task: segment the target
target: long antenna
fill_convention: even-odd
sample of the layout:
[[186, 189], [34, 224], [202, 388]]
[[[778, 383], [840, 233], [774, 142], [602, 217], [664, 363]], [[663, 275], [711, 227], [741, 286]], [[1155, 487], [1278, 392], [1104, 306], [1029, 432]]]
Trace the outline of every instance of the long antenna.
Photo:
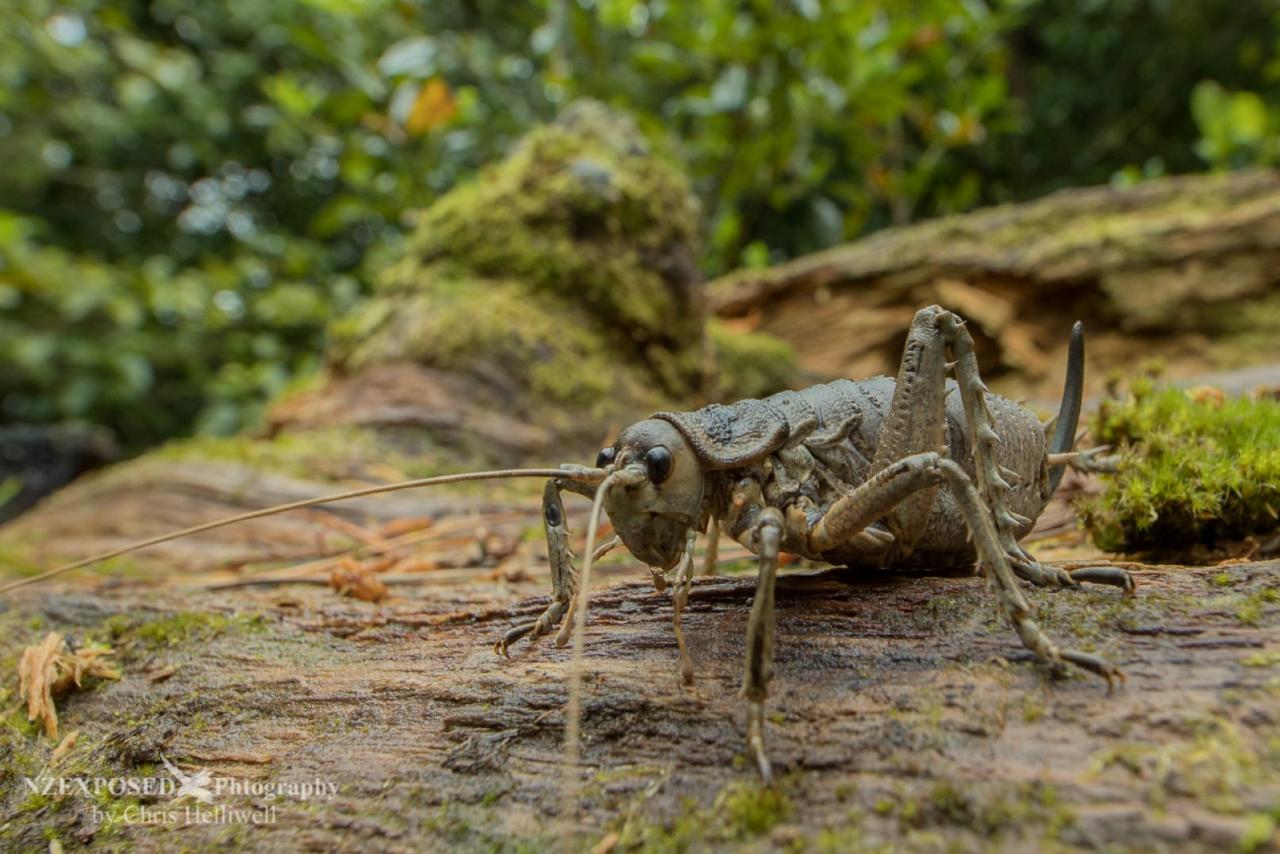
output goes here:
[[161, 535], [63, 565], [36, 575], [16, 580], [0, 586], [0, 594], [49, 579], [67, 572], [138, 550], [187, 536], [242, 522], [308, 507], [373, 495], [428, 486], [477, 480], [532, 477], [587, 481], [594, 481], [604, 475], [600, 470], [576, 466], [568, 469], [511, 469], [437, 476], [375, 486], [277, 505], [209, 522]]
[[595, 546], [601, 512], [605, 498], [611, 488], [618, 484], [634, 483], [646, 478], [645, 468], [632, 465], [608, 474], [596, 490], [589, 519], [582, 571], [579, 575], [578, 588], [569, 613], [565, 615], [562, 631], [572, 626], [573, 644], [570, 665], [564, 748], [564, 815], [571, 820], [577, 809], [580, 782], [578, 778], [581, 755], [581, 724], [583, 700], [583, 670], [585, 659], [585, 636], [591, 571], [596, 557]]
[[564, 747], [566, 816], [571, 818], [577, 807], [578, 775], [580, 760], [580, 729], [582, 698], [582, 664], [584, 653], [590, 578], [593, 561], [593, 551], [604, 497], [617, 478], [617, 474], [611, 474], [600, 485], [595, 494], [588, 525], [587, 540], [577, 594], [570, 614], [565, 617], [566, 627], [572, 625], [574, 635], [570, 669]]

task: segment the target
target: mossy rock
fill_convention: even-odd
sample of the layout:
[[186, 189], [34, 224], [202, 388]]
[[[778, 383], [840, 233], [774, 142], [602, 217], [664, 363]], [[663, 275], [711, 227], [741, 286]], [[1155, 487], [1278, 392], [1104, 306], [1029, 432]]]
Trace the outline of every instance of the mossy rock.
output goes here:
[[589, 412], [614, 395], [631, 402], [645, 398], [645, 390], [635, 372], [619, 369], [589, 315], [582, 308], [530, 290], [520, 281], [459, 276], [446, 265], [433, 265], [426, 273], [437, 287], [429, 292], [406, 292], [393, 299], [375, 300], [349, 322], [352, 343], [347, 363], [356, 368], [403, 361], [417, 362], [482, 378], [483, 382], [503, 386], [513, 395]]
[[1225, 398], [1216, 394], [1196, 395], [1179, 389], [1158, 387], [1151, 378], [1135, 380], [1126, 399], [1104, 401], [1093, 419], [1091, 429], [1096, 441], [1119, 448], [1118, 472], [1104, 476], [1105, 491], [1081, 504], [1081, 518], [1098, 546], [1111, 551], [1181, 551], [1200, 544], [1211, 546], [1280, 528], [1280, 402], [1265, 399]]
[[406, 255], [382, 274], [375, 297], [334, 327], [331, 361], [341, 373], [402, 360], [466, 373], [482, 383], [510, 386], [505, 393], [598, 414], [681, 400], [706, 391], [713, 368], [704, 343], [705, 312], [697, 269], [697, 203], [679, 170], [654, 153], [631, 119], [592, 101], [570, 106], [556, 122], [531, 132], [507, 158], [443, 197], [421, 214]]

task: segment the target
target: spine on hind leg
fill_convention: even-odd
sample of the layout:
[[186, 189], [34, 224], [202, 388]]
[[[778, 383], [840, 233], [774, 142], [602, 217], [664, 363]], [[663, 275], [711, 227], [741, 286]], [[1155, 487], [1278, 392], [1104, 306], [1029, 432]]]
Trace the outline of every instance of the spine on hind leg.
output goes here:
[[[1063, 395], [1053, 435], [1049, 443], [1048, 452], [1056, 454], [1072, 451], [1082, 405], [1084, 373], [1084, 339], [1083, 324], [1078, 321], [1073, 326], [1069, 342], [1067, 368]], [[1050, 466], [1047, 500], [1056, 490], [1065, 472], [1066, 464]]]

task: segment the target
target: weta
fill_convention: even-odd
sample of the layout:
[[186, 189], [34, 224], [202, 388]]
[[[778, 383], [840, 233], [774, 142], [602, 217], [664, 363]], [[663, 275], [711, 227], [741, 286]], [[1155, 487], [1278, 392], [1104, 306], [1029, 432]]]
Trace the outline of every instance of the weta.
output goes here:
[[[772, 671], [775, 586], [781, 552], [835, 565], [895, 571], [964, 567], [977, 563], [993, 588], [998, 607], [1032, 654], [1057, 669], [1068, 663], [1104, 677], [1109, 686], [1123, 674], [1101, 657], [1056, 646], [1038, 627], [1017, 579], [1043, 587], [1075, 588], [1084, 580], [1134, 590], [1130, 574], [1114, 567], [1091, 567], [1069, 572], [1037, 563], [1019, 544], [1052, 496], [1067, 465], [1078, 457], [1072, 450], [1083, 389], [1083, 330], [1078, 322], [1072, 331], [1063, 399], [1051, 433], [1028, 409], [988, 391], [980, 379], [972, 339], [958, 315], [933, 305], [915, 314], [896, 378], [845, 380], [682, 413], [661, 412], [624, 429], [613, 446], [601, 450], [594, 467], [566, 465], [558, 469], [523, 469], [451, 475], [379, 486], [259, 510], [153, 538], [0, 587], [1, 591], [170, 539], [273, 513], [387, 491], [485, 478], [546, 477], [542, 512], [552, 579], [552, 601], [536, 620], [510, 629], [496, 643], [496, 652], [506, 656], [513, 644], [557, 631], [560, 646], [576, 633], [565, 745], [572, 765], [577, 760], [582, 650], [590, 569], [596, 559], [619, 544], [650, 568], [659, 591], [670, 581], [680, 674], [687, 684], [694, 673], [680, 620], [692, 585], [695, 539], [700, 532], [708, 535], [707, 566], [714, 572], [716, 543], [722, 531], [758, 557], [758, 579], [748, 625], [742, 694], [747, 703], [747, 750], [765, 782], [773, 777], [765, 746], [764, 713]], [[594, 497], [581, 575], [575, 571], [561, 495], [564, 490]], [[595, 549], [600, 509], [606, 510], [617, 536]]]

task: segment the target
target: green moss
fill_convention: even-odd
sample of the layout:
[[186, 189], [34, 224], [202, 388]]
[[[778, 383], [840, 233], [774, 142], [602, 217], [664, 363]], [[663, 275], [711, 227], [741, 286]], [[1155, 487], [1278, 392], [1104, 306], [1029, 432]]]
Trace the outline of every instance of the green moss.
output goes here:
[[[0, 848], [7, 850], [46, 850], [51, 838], [65, 839], [78, 837], [93, 809], [115, 821], [130, 807], [141, 803], [134, 797], [116, 798], [104, 789], [87, 794], [74, 786], [61, 793], [54, 789], [48, 793], [34, 792], [19, 781], [21, 777], [37, 778], [50, 772], [49, 764], [54, 746], [34, 733], [20, 733], [6, 722], [0, 729], [0, 805], [7, 814], [7, 820], [0, 828]], [[60, 760], [53, 773], [64, 778], [94, 779], [120, 776], [125, 772], [108, 761], [108, 754], [91, 734], [82, 733], [74, 748]], [[111, 850], [124, 838], [124, 825], [114, 821], [102, 823], [93, 837], [94, 849]]]
[[[49, 570], [51, 565], [48, 559], [40, 556], [43, 539], [27, 527], [15, 530], [6, 528], [0, 531], [0, 577], [32, 576]], [[90, 571], [99, 576], [120, 578], [133, 577], [145, 577], [149, 574], [145, 566], [130, 557], [119, 557], [97, 563]]]
[[661, 824], [644, 820], [634, 808], [616, 831], [618, 835], [617, 850], [656, 852], [699, 850], [721, 847], [729, 843], [743, 843], [763, 836], [792, 815], [793, 807], [784, 784], [770, 788], [754, 783], [735, 782], [725, 785], [708, 808], [691, 799], [685, 799], [681, 812], [674, 817], [666, 816]]
[[0, 575], [11, 576], [23, 576], [34, 575], [48, 568], [33, 555], [37, 544], [26, 538], [20, 538], [10, 535], [0, 539]]
[[361, 461], [372, 461], [385, 454], [372, 431], [348, 427], [306, 431], [302, 433], [284, 433], [269, 440], [246, 435], [226, 437], [199, 437], [172, 442], [148, 454], [146, 460], [173, 461], [193, 460], [235, 462], [260, 470], [302, 478], [339, 480], [350, 476]]
[[1189, 738], [1175, 743], [1130, 743], [1109, 747], [1095, 756], [1092, 763], [1095, 774], [1113, 766], [1121, 768], [1146, 782], [1146, 798], [1153, 806], [1164, 806], [1171, 796], [1190, 796], [1206, 809], [1229, 814], [1239, 814], [1255, 789], [1269, 784], [1280, 770], [1280, 752], [1274, 729], [1270, 733], [1272, 748], [1260, 750], [1235, 723], [1224, 717], [1208, 715], [1187, 722], [1193, 732]]
[[[561, 304], [544, 295], [533, 293], [517, 280], [470, 280], [471, 287], [443, 287], [431, 292], [407, 294], [396, 299], [374, 301], [339, 326], [339, 333], [353, 340], [349, 361], [351, 367], [406, 360], [482, 376], [497, 371], [508, 381], [531, 394], [534, 400], [588, 410], [614, 397], [630, 400], [642, 398], [646, 390], [634, 373], [618, 369], [607, 343], [591, 319], [576, 306]], [[457, 274], [451, 267], [428, 267], [422, 272], [450, 283]]]
[[848, 825], [837, 828], [824, 828], [813, 841], [812, 848], [820, 854], [841, 854], [852, 851], [868, 850], [864, 842], [862, 831], [852, 820]]
[[203, 612], [180, 612], [157, 619], [142, 621], [123, 615], [114, 615], [103, 622], [102, 632], [114, 643], [136, 642], [149, 649], [158, 649], [178, 646], [193, 641], [203, 641], [222, 634], [237, 632], [255, 632], [263, 629], [264, 625], [261, 615], [231, 615]]
[[883, 816], [895, 815], [901, 830], [910, 836], [927, 828], [942, 830], [957, 827], [966, 828], [981, 837], [996, 839], [1028, 838], [1030, 831], [1036, 830], [1035, 836], [1054, 837], [1076, 820], [1071, 811], [1060, 803], [1057, 791], [1052, 786], [1036, 781], [1010, 786], [999, 786], [976, 783], [957, 784], [940, 780], [916, 797], [904, 790], [895, 800], [884, 799], [876, 804], [875, 811]]
[[677, 265], [693, 263], [698, 241], [698, 207], [686, 180], [674, 165], [655, 154], [631, 118], [589, 101], [572, 105], [556, 122], [530, 132], [509, 157], [449, 194], [423, 213], [413, 240], [413, 252], [424, 264], [443, 259], [459, 264], [480, 277], [516, 278], [538, 290], [574, 300], [611, 326], [630, 329], [650, 340], [698, 342], [703, 326], [687, 284], [695, 272]]
[[973, 807], [967, 794], [962, 792], [949, 782], [940, 782], [935, 784], [929, 795], [933, 812], [953, 823], [962, 824], [969, 824], [974, 820]]
[[1239, 849], [1243, 852], [1251, 852], [1261, 850], [1268, 846], [1275, 838], [1277, 827], [1277, 822], [1274, 816], [1264, 813], [1252, 813], [1246, 819], [1245, 828], [1238, 842]]
[[1249, 626], [1255, 626], [1259, 624], [1262, 614], [1262, 605], [1260, 601], [1251, 597], [1240, 603], [1235, 610], [1235, 614], [1238, 620], [1243, 624]]
[[[491, 818], [484, 810], [458, 804], [447, 804], [422, 822], [422, 828], [434, 842], [449, 850], [470, 850], [492, 852], [496, 854], [529, 854], [549, 850], [553, 847], [549, 839], [535, 835], [512, 837], [495, 830]], [[387, 812], [382, 819], [389, 824], [402, 820], [399, 816]]]
[[1081, 504], [1081, 517], [1098, 546], [1113, 551], [1180, 549], [1198, 543], [1210, 544], [1272, 530], [1280, 523], [1280, 403], [1265, 400], [1231, 399], [1222, 402], [1196, 401], [1180, 390], [1157, 387], [1151, 380], [1136, 380], [1127, 399], [1105, 401], [1092, 423], [1092, 431], [1098, 442], [1119, 448], [1118, 472], [1104, 476], [1104, 493]]
[[680, 171], [655, 153], [630, 119], [593, 102], [572, 105], [556, 122], [530, 132], [508, 157], [422, 211], [406, 255], [381, 274], [377, 295], [332, 328], [331, 357], [343, 372], [400, 360], [466, 372], [484, 382], [497, 372], [511, 377], [517, 390], [558, 404], [585, 405], [651, 392], [678, 400], [705, 388], [708, 368], [703, 347], [704, 314], [696, 267], [698, 220], [696, 201]]
[[761, 786], [757, 784], [736, 783], [728, 785], [717, 800], [729, 831], [740, 838], [753, 838], [763, 835], [790, 816], [792, 808], [789, 798], [777, 788]]
[[719, 396], [725, 400], [763, 397], [786, 388], [795, 380], [798, 370], [793, 351], [787, 343], [768, 334], [736, 332], [717, 320], [712, 320], [708, 325], [708, 332], [713, 347], [719, 386]]

